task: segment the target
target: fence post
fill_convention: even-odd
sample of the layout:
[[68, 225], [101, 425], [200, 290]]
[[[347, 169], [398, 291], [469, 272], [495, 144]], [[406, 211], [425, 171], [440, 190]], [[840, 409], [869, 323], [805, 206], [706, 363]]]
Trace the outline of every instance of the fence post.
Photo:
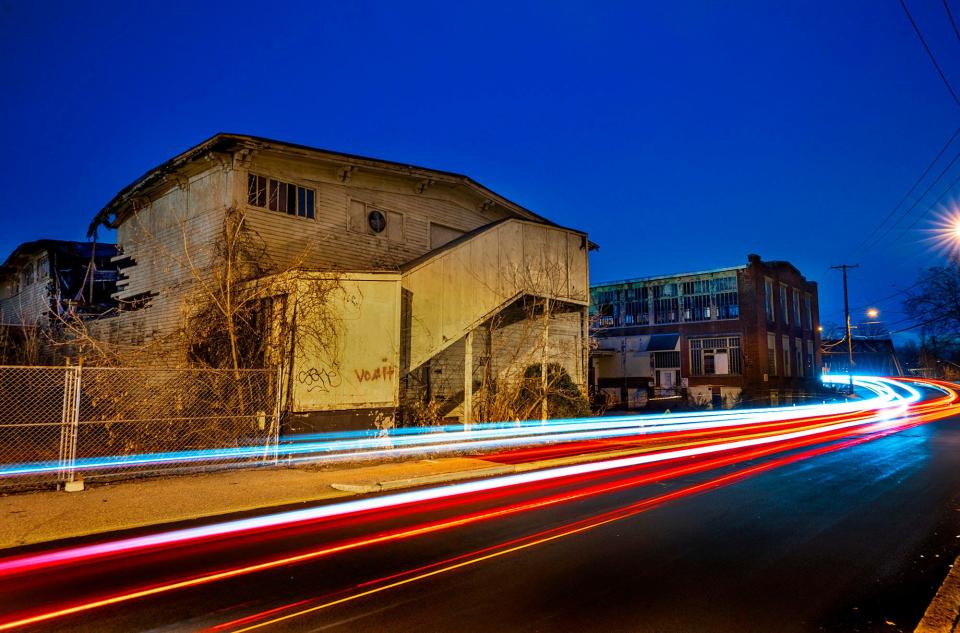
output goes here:
[[275, 388], [275, 404], [270, 426], [267, 437], [265, 441], [264, 460], [266, 462], [270, 461], [274, 464], [278, 464], [278, 451], [280, 426], [281, 404], [282, 372], [277, 369], [277, 373]]
[[66, 491], [79, 491], [84, 489], [83, 480], [76, 481], [75, 470], [77, 451], [79, 424], [79, 414], [82, 364], [71, 366], [68, 358], [64, 373], [64, 384], [61, 427], [58, 480]]

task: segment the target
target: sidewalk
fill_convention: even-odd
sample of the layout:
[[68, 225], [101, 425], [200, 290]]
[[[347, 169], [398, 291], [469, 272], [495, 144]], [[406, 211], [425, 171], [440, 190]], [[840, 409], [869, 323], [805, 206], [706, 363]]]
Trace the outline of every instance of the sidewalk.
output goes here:
[[957, 558], [933, 600], [928, 607], [922, 619], [916, 628], [914, 633], [953, 633], [958, 630], [958, 624], [960, 620], [960, 558]]
[[47, 491], [0, 496], [0, 549], [68, 538], [287, 505], [337, 499], [360, 494], [401, 489], [606, 459], [642, 452], [651, 447], [571, 456], [516, 464], [507, 464], [466, 457], [453, 457], [374, 465], [324, 469], [315, 466], [238, 469], [226, 471], [117, 482], [109, 484], [90, 484], [81, 492]]
[[0, 496], [0, 549], [65, 538], [292, 504], [328, 500], [386, 488], [488, 474], [494, 474], [501, 465], [470, 458], [448, 458], [342, 469], [294, 468], [253, 468], [125, 481], [108, 484], [90, 484], [81, 492], [47, 491]]

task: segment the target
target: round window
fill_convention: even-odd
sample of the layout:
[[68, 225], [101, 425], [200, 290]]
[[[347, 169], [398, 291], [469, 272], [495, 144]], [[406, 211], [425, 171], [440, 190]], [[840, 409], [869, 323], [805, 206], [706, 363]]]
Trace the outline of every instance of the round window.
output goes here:
[[368, 215], [368, 223], [372, 231], [376, 233], [382, 233], [386, 226], [386, 219], [383, 213], [377, 210], [373, 210]]

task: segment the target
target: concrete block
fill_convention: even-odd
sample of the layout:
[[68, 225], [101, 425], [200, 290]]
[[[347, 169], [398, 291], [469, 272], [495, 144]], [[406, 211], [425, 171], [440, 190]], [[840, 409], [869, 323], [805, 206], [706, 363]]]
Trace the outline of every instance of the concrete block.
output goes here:
[[84, 480], [75, 480], [77, 481], [66, 482], [63, 489], [67, 492], [78, 492], [84, 490]]

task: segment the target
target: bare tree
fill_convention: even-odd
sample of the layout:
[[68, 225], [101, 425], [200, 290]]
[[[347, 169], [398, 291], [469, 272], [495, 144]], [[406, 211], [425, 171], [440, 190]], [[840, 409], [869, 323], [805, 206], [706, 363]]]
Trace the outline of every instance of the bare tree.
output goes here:
[[921, 273], [916, 286], [907, 296], [903, 303], [905, 314], [918, 326], [922, 327], [927, 334], [938, 336], [945, 340], [960, 341], [960, 268], [956, 263], [947, 266], [929, 268]]

